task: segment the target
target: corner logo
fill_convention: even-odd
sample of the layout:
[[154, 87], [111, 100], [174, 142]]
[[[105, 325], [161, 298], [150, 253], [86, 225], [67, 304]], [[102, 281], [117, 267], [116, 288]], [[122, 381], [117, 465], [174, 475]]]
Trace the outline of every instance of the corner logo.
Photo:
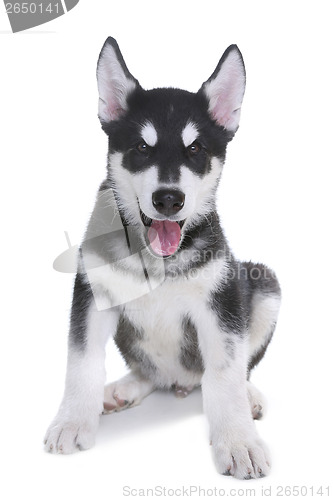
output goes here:
[[34, 2], [18, 1], [8, 2], [4, 0], [5, 7], [13, 33], [19, 32], [48, 22], [64, 14], [74, 8], [78, 4], [79, 0], [38, 0]]

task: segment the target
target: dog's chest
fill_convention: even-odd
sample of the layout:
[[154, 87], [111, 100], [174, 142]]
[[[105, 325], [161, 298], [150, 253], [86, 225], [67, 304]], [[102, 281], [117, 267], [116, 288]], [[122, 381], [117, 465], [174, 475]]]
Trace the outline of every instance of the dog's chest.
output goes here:
[[[108, 307], [120, 305], [121, 314], [115, 339], [117, 345], [129, 366], [133, 368], [139, 368], [144, 375], [153, 380], [157, 386], [166, 387], [176, 384], [187, 386], [199, 384], [203, 373], [203, 366], [199, 344], [199, 331], [205, 336], [208, 322], [214, 313], [209, 304], [212, 291], [220, 285], [228, 270], [224, 260], [212, 260], [204, 266], [193, 270], [193, 273], [184, 273], [178, 272], [175, 278], [167, 277], [150, 291], [145, 279], [139, 280], [129, 272], [119, 271], [116, 265], [111, 265], [96, 255], [85, 254], [85, 264], [90, 284], [95, 291], [104, 290], [105, 303]], [[101, 299], [97, 292], [96, 299]]]
[[123, 334], [127, 339], [127, 343], [124, 339], [117, 342], [125, 358], [133, 365], [139, 365], [141, 370], [149, 376], [154, 378], [157, 385], [169, 387], [173, 384], [189, 386], [200, 383], [202, 372], [201, 356], [198, 344], [197, 334], [194, 327], [191, 323], [191, 316], [193, 308], [204, 302], [202, 286], [191, 286], [187, 283], [166, 282], [157, 289], [127, 305], [124, 310], [123, 324], [124, 328]]

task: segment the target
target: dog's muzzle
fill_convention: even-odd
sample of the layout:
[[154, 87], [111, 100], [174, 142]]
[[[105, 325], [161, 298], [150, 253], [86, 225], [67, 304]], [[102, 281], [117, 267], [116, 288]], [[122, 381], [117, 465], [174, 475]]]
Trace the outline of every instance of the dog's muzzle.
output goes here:
[[144, 225], [148, 227], [147, 236], [150, 247], [155, 254], [159, 256], [166, 257], [174, 254], [177, 250], [180, 244], [181, 236], [181, 229], [184, 224], [185, 220], [181, 220], [177, 221], [168, 219], [179, 213], [184, 206], [185, 200], [185, 194], [178, 190], [161, 189], [152, 193], [152, 203], [156, 211], [167, 218], [164, 219], [152, 219], [148, 217], [141, 211], [141, 218]]

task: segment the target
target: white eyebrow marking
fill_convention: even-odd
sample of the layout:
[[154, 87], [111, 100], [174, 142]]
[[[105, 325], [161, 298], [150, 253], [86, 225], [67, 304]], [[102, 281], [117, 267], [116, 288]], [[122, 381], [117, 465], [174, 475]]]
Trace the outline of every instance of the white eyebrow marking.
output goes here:
[[185, 146], [186, 147], [190, 146], [197, 138], [199, 134], [198, 130], [195, 124], [191, 122], [188, 122], [182, 132], [182, 139]]
[[158, 139], [157, 132], [152, 123], [148, 121], [142, 127], [141, 132], [141, 136], [148, 146], [153, 147], [157, 144]]

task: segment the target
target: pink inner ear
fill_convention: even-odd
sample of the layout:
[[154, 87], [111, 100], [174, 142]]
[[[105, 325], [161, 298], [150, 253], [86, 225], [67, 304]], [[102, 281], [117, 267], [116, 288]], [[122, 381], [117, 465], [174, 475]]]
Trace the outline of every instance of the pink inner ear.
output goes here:
[[108, 101], [106, 103], [104, 99], [99, 101], [99, 115], [101, 120], [105, 122], [109, 122], [110, 121], [119, 119], [124, 112], [124, 110], [121, 105], [119, 101], [115, 98], [111, 91], [107, 97]]
[[115, 120], [119, 118], [124, 112], [124, 111], [119, 105], [119, 103], [115, 102], [113, 103], [109, 103], [108, 108], [107, 106], [108, 113], [110, 117], [110, 120]]
[[219, 92], [217, 96], [215, 95], [211, 100], [211, 107], [210, 111], [213, 117], [218, 123], [226, 128], [237, 128], [238, 126], [239, 113], [236, 111], [240, 109], [243, 91], [240, 82], [241, 75], [236, 71], [230, 71], [228, 77], [227, 81], [223, 79], [219, 82], [219, 85], [215, 89], [215, 93], [218, 89]]
[[226, 127], [227, 124], [232, 114], [232, 111], [228, 109], [225, 109], [225, 103], [223, 103], [223, 99], [219, 98], [217, 102], [215, 107], [211, 110], [211, 114], [214, 120], [220, 125]]
[[211, 102], [210, 111], [212, 118], [220, 125], [224, 127], [229, 130], [235, 131], [238, 127], [240, 115], [240, 103], [241, 99], [234, 89], [230, 89], [228, 94], [228, 90], [221, 93], [217, 99], [216, 97], [214, 103]]

